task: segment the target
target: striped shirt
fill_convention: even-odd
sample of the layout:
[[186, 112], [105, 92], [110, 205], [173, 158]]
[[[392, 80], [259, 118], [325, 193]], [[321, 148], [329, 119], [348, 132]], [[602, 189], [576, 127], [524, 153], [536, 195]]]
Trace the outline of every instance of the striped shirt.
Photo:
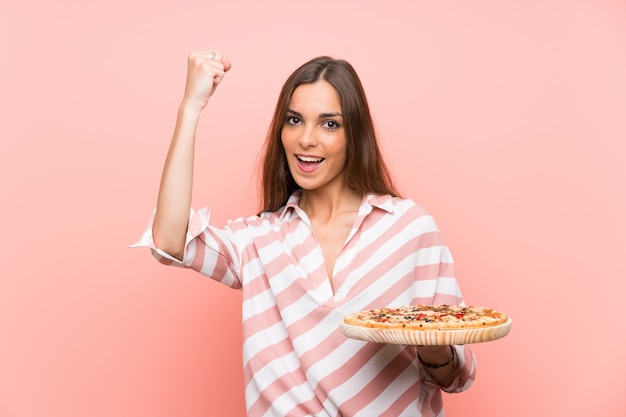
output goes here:
[[300, 194], [296, 191], [281, 210], [232, 221], [222, 228], [209, 224], [209, 210], [191, 211], [183, 260], [179, 261], [155, 247], [150, 225], [136, 246], [150, 247], [161, 263], [191, 268], [228, 286], [242, 290], [243, 354], [246, 407], [249, 417], [304, 416], [443, 416], [442, 391], [461, 392], [473, 383], [476, 359], [468, 346], [456, 346], [461, 374], [449, 387], [439, 387], [418, 362], [415, 347], [370, 343], [346, 338], [339, 329], [339, 321], [350, 312], [379, 307], [418, 304], [462, 304], [463, 300], [455, 278], [452, 258], [432, 217], [421, 207], [410, 200], [376, 195], [364, 195], [356, 220], [334, 267], [331, 286], [320, 247], [307, 216], [298, 206]]

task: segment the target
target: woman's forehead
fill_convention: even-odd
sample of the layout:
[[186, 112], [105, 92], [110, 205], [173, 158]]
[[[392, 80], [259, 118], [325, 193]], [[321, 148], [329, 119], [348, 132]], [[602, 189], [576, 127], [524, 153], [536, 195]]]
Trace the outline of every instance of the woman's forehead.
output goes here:
[[295, 89], [291, 97], [289, 105], [289, 110], [295, 111], [302, 114], [308, 113], [317, 115], [327, 113], [337, 113], [341, 114], [342, 109], [338, 92], [331, 84], [324, 80], [320, 80], [314, 83], [302, 84]]

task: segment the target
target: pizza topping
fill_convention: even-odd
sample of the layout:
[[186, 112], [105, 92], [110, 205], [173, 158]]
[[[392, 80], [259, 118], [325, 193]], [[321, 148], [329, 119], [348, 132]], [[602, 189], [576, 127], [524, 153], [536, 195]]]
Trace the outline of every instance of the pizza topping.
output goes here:
[[358, 312], [348, 316], [343, 320], [347, 323], [359, 326], [387, 328], [400, 328], [410, 330], [414, 329], [427, 330], [458, 329], [502, 324], [509, 320], [507, 316], [500, 312], [486, 307], [439, 305], [413, 305], [415, 306], [386, 307]]

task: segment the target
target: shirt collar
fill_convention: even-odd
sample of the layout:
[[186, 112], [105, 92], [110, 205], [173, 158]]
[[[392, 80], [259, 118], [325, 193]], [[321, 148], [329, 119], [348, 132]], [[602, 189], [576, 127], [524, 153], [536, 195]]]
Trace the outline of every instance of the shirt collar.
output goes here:
[[389, 195], [382, 195], [368, 194], [364, 199], [364, 204], [368, 204], [373, 207], [386, 211], [389, 213], [394, 213], [394, 204], [393, 197]]
[[[366, 206], [374, 207], [388, 212], [393, 214], [393, 198], [389, 195], [381, 195], [369, 194], [364, 197], [359, 212]], [[301, 197], [301, 189], [293, 192], [282, 209], [280, 211], [280, 219], [284, 218], [287, 214], [289, 212], [298, 208], [298, 204]]]
[[301, 190], [295, 190], [288, 199], [286, 203], [280, 211], [280, 218], [282, 219], [287, 216], [289, 212], [297, 210], [299, 201], [301, 196]]

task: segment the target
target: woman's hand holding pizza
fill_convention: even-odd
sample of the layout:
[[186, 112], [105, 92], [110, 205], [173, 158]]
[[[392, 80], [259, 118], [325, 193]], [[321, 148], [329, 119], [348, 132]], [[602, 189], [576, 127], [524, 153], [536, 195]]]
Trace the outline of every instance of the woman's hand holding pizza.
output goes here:
[[444, 345], [417, 345], [417, 351], [423, 361], [429, 363], [433, 363], [440, 364], [444, 363], [449, 360], [451, 355], [451, 351], [450, 346]]

